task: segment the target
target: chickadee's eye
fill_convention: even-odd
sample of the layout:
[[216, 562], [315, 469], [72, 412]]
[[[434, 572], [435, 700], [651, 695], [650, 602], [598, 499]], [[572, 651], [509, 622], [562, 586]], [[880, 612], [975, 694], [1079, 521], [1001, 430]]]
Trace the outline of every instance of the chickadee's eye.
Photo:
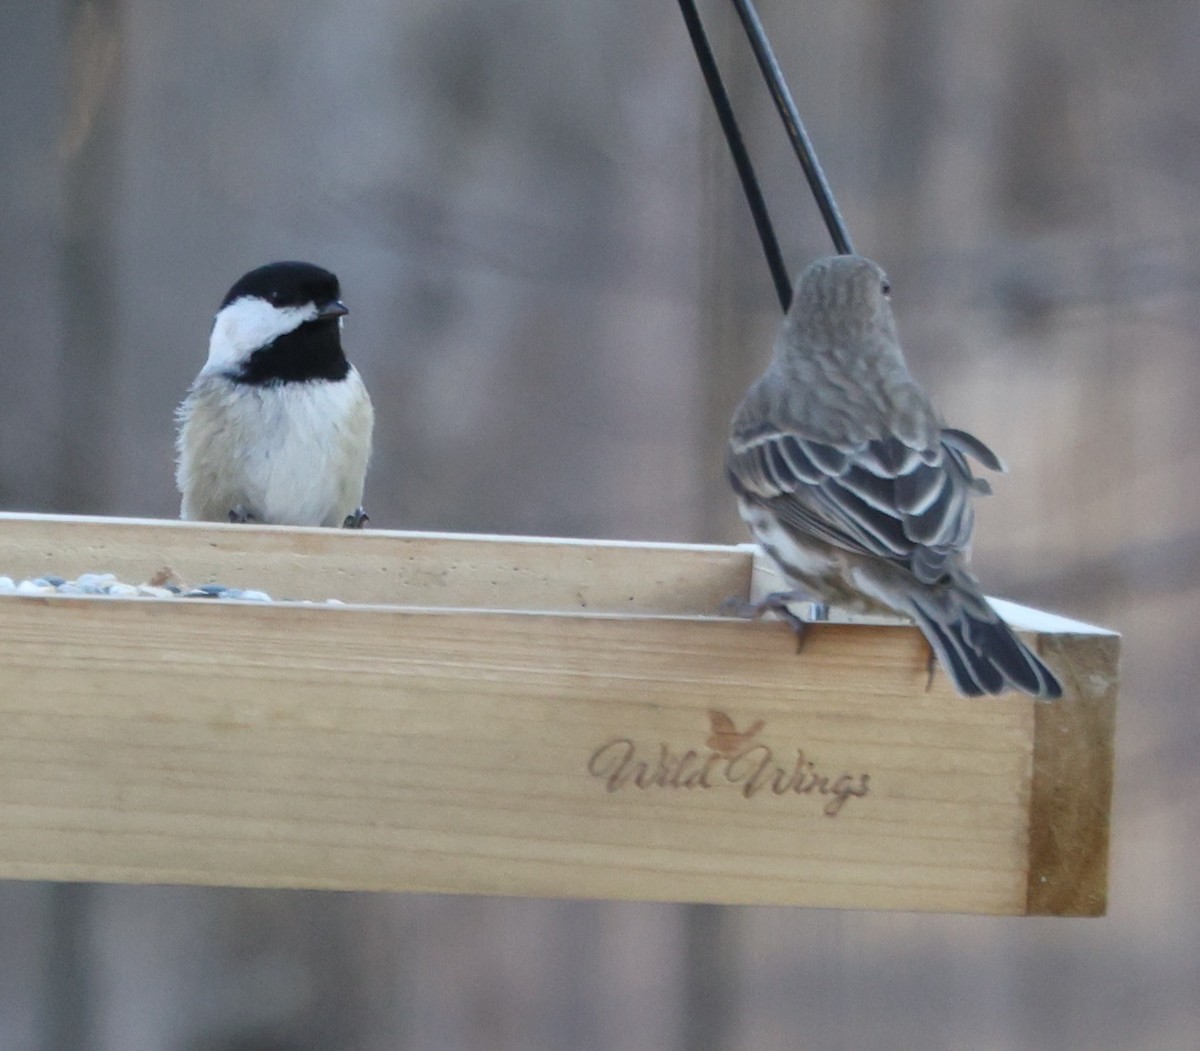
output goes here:
[[885, 298], [890, 298], [891, 290], [891, 285], [886, 279], [881, 282], [881, 291]]

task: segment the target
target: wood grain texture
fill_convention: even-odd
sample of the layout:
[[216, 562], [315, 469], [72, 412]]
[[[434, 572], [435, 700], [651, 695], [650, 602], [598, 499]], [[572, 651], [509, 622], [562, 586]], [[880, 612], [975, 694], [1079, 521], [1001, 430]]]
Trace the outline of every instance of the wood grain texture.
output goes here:
[[1082, 648], [1074, 635], [1043, 636], [1041, 649], [1069, 685], [1063, 703], [1037, 705], [1030, 816], [1030, 860], [1027, 910], [1030, 914], [1100, 916], [1106, 912], [1110, 814], [1114, 769], [1114, 741], [1119, 655], [1118, 637], [1090, 638]]
[[[1062, 705], [1037, 705], [1023, 696], [964, 702], [939, 674], [926, 692], [926, 646], [911, 626], [814, 625], [798, 655], [791, 631], [776, 623], [662, 615], [663, 588], [704, 608], [737, 579], [748, 592], [752, 560], [745, 549], [376, 535], [115, 522], [65, 523], [23, 522], [0, 521], [0, 550], [51, 562], [22, 573], [106, 568], [158, 562], [165, 548], [184, 565], [231, 567], [286, 577], [305, 568], [300, 552], [311, 545], [323, 579], [349, 581], [378, 601], [376, 542], [390, 556], [423, 544], [422, 566], [446, 568], [453, 581], [426, 584], [432, 596], [480, 594], [508, 611], [0, 596], [0, 878], [424, 891], [971, 912], [1093, 914], [1103, 909], [1116, 640], [1110, 635], [1042, 634], [1043, 649], [1069, 685]], [[582, 593], [607, 596], [619, 613], [520, 611], [517, 604]], [[509, 578], [496, 572], [500, 552], [514, 563]], [[652, 609], [629, 611], [630, 594]], [[97, 551], [125, 562], [94, 562]]]
[[364, 531], [0, 513], [0, 575], [32, 578], [49, 572], [70, 578], [85, 572], [112, 572], [128, 583], [142, 583], [166, 565], [189, 584], [214, 582], [266, 591], [277, 599], [339, 600], [363, 604], [712, 615], [729, 596], [749, 594], [753, 547], [443, 534], [368, 530]]

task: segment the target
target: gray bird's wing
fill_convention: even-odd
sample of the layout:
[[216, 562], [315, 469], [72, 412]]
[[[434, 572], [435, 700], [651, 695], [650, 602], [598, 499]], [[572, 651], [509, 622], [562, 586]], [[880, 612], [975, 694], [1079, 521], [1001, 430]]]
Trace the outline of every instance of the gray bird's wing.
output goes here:
[[946, 572], [949, 563], [967, 549], [973, 528], [972, 495], [991, 491], [984, 480], [975, 478], [965, 458], [970, 455], [989, 467], [1002, 468], [999, 459], [982, 442], [958, 430], [942, 429], [938, 440], [927, 448], [915, 448], [893, 435], [866, 440], [836, 442], [815, 440], [796, 429], [768, 421], [735, 428], [726, 465], [736, 491], [768, 507], [783, 525], [851, 552], [884, 558], [905, 566], [924, 582], [934, 582]]

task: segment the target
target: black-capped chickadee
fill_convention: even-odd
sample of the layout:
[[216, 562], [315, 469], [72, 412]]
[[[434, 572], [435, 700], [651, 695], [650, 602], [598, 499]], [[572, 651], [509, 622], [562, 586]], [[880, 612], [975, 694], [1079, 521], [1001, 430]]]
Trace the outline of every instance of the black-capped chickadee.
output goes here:
[[791, 307], [777, 337], [772, 364], [748, 392], [733, 418], [727, 468], [742, 514], [761, 546], [798, 590], [769, 596], [754, 612], [804, 597], [862, 612], [895, 610], [914, 619], [960, 692], [970, 697], [1018, 689], [1039, 698], [1059, 698], [1063, 688], [1051, 669], [1018, 638], [987, 601], [966, 564], [974, 520], [972, 498], [991, 489], [972, 473], [968, 456], [996, 471], [1004, 466], [983, 443], [965, 432], [945, 427], [929, 399], [910, 374], [903, 357], [884, 273], [873, 261], [857, 256], [838, 256], [815, 261], [800, 275]]
[[360, 527], [366, 519], [361, 503], [375, 417], [369, 395], [356, 369], [348, 362], [341, 345], [341, 318], [348, 313], [335, 274], [304, 262], [274, 262], [246, 273], [229, 291], [215, 317], [206, 362], [177, 411], [177, 485], [182, 495], [181, 519], [294, 525]]

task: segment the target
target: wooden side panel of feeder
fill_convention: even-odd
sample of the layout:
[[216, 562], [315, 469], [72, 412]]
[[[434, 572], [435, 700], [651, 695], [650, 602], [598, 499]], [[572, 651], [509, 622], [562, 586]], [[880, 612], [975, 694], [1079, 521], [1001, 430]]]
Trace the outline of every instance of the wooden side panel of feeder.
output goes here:
[[[927, 692], [925, 643], [911, 626], [832, 624], [813, 627], [801, 655], [783, 626], [628, 609], [628, 594], [646, 596], [656, 563], [706, 608], [736, 580], [748, 594], [753, 560], [746, 549], [569, 543], [569, 580], [560, 542], [421, 537], [431, 563], [458, 564], [471, 545], [475, 567], [517, 556], [523, 578], [553, 581], [560, 594], [610, 594], [620, 613], [520, 610], [518, 589], [499, 595], [484, 571], [493, 611], [44, 597], [0, 597], [0, 877], [751, 903], [1012, 914], [1095, 915], [1104, 912], [1118, 638], [1102, 631], [1047, 631], [1037, 641], [1068, 687], [1065, 701], [1047, 706], [1018, 696], [964, 702], [939, 675]], [[309, 531], [69, 521], [22, 523], [0, 520], [0, 551], [46, 561], [31, 570], [66, 574], [170, 559], [209, 568], [226, 583], [260, 587], [284, 579], [316, 541]], [[404, 548], [404, 534], [324, 534], [320, 540], [329, 580], [367, 581], [382, 551]], [[87, 534], [86, 552], [126, 550], [130, 562], [64, 563]], [[262, 576], [238, 580], [229, 570], [244, 565]]]
[[189, 584], [220, 583], [264, 590], [274, 598], [323, 601], [330, 598], [361, 604], [713, 615], [726, 597], [749, 593], [753, 547], [530, 538], [364, 530], [359, 531], [218, 524], [0, 513], [0, 574], [30, 578], [49, 573], [71, 578], [85, 572], [111, 572], [127, 583], [145, 583], [161, 569], [169, 569]]

